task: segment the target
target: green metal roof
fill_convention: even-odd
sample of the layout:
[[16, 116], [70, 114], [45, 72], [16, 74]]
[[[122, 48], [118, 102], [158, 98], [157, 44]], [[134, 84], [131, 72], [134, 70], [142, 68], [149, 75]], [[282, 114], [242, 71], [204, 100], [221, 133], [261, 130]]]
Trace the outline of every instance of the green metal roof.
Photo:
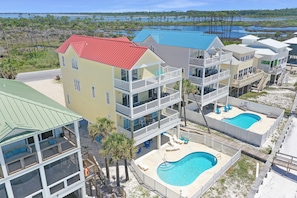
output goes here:
[[18, 139], [29, 133], [49, 130], [61, 126], [80, 120], [82, 117], [61, 105], [30, 87], [21, 82], [15, 80], [1, 79], [0, 77], [0, 143], [9, 139]]

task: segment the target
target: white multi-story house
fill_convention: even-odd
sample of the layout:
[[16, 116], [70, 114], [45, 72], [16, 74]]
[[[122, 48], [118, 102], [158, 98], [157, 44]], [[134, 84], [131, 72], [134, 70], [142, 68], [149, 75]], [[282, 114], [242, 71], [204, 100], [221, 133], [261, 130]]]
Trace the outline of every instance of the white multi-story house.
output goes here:
[[148, 47], [158, 55], [169, 65], [178, 68], [182, 68], [184, 78], [189, 79], [192, 83], [196, 85], [199, 91], [195, 98], [191, 95], [189, 96], [189, 100], [197, 100], [200, 104], [203, 107], [209, 104], [214, 104], [214, 109], [216, 108], [218, 100], [225, 97], [228, 98], [229, 90], [229, 86], [230, 68], [225, 69], [221, 68], [221, 63], [228, 61], [231, 66], [232, 53], [221, 50], [224, 46], [218, 37], [214, 35], [204, 34], [202, 32], [182, 31], [156, 30], [148, 29], [142, 29], [132, 41], [140, 45]]
[[[26, 85], [18, 81], [9, 80], [0, 78], [0, 162], [1, 166], [0, 171], [0, 198], [25, 198], [23, 197], [37, 198], [64, 197], [68, 195], [74, 195], [74, 197], [83, 197], [86, 195], [85, 186], [85, 181], [82, 162], [78, 123], [81, 119], [81, 117]], [[74, 126], [74, 131], [68, 128], [68, 125]]]
[[[264, 82], [266, 78], [265, 79], [266, 74], [262, 70], [258, 69], [258, 64], [257, 59], [261, 57], [260, 55], [255, 55], [255, 49], [239, 45], [234, 44], [223, 47], [224, 52], [231, 52], [233, 55], [231, 68], [230, 87], [229, 96], [237, 97], [250, 91], [252, 86], [258, 87], [259, 84], [260, 86], [263, 78], [263, 86], [268, 82]], [[228, 61], [226, 64], [222, 63], [221, 67], [226, 69], [230, 68]]]
[[291, 49], [292, 49], [289, 53], [289, 58], [288, 63], [295, 64], [296, 66], [297, 62], [297, 32], [294, 33], [295, 37], [289, 39], [284, 41], [284, 43], [289, 44]]
[[277, 83], [278, 79], [282, 77], [285, 73], [285, 68], [287, 63], [289, 51], [288, 44], [272, 39], [271, 38], [259, 40], [259, 38], [255, 36], [251, 35], [248, 35], [240, 38], [242, 41], [242, 45], [255, 49], [257, 54], [261, 55], [258, 60], [258, 68], [269, 74], [271, 74], [271, 77], [270, 82], [274, 84]]

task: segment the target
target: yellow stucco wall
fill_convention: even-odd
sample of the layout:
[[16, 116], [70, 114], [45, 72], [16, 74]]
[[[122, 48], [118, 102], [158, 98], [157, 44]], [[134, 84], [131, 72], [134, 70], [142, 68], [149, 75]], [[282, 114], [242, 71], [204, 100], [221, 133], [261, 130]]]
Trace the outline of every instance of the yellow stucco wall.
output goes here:
[[[114, 98], [113, 79], [113, 75], [112, 73], [113, 67], [99, 63], [84, 59], [80, 59], [72, 48], [71, 45], [67, 50], [65, 54], [59, 54], [60, 63], [61, 67], [64, 92], [65, 98], [67, 93], [70, 97], [70, 103], [69, 105], [66, 98], [65, 102], [67, 107], [81, 115], [89, 121], [94, 122], [97, 116], [103, 117], [107, 117], [115, 122], [115, 109]], [[80, 91], [74, 90], [74, 79], [80, 80]], [[73, 69], [71, 63], [73, 57], [77, 60], [78, 64], [78, 70]], [[106, 92], [109, 92], [110, 104], [107, 105]], [[62, 56], [64, 56], [66, 66], [62, 66]], [[92, 95], [92, 85], [95, 89], [95, 99]]]

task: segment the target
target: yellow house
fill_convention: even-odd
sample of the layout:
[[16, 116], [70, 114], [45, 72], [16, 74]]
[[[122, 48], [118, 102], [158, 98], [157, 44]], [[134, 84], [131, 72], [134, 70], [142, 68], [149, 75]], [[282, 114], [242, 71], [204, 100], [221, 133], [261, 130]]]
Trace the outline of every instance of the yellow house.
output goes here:
[[258, 69], [257, 65], [258, 59], [260, 55], [255, 55], [256, 50], [248, 47], [233, 44], [223, 47], [224, 52], [232, 52], [233, 55], [231, 67], [229, 62], [221, 64], [221, 68], [228, 69], [230, 68], [230, 86], [229, 95], [232, 96], [237, 97], [241, 95], [250, 91], [252, 86], [257, 87], [262, 84], [264, 87], [266, 83], [264, 79], [267, 79], [264, 71]]
[[181, 91], [172, 89], [176, 82], [181, 82], [182, 76], [182, 70], [166, 66], [163, 67], [164, 61], [149, 49], [146, 47], [137, 46], [125, 37], [117, 38], [99, 38], [86, 36], [72, 35], [56, 51], [59, 55], [59, 59], [62, 75], [66, 106], [81, 115], [90, 122], [94, 122], [97, 117], [106, 117], [115, 122], [117, 131], [124, 133], [129, 137], [134, 139], [137, 145], [158, 136], [159, 147], [162, 133], [177, 126], [178, 130], [180, 121], [178, 112], [170, 107], [181, 102]]

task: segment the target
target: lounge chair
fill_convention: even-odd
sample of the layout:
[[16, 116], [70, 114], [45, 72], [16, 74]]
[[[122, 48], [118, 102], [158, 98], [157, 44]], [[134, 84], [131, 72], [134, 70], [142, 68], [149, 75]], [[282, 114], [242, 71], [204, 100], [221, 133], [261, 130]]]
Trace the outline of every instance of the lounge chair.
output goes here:
[[180, 149], [180, 146], [178, 145], [174, 145], [176, 146], [171, 146], [166, 148], [166, 151], [175, 151]]
[[224, 112], [228, 112], [228, 110], [229, 110], [227, 106], [224, 106]]
[[187, 144], [189, 141], [189, 139], [182, 136], [181, 136], [180, 140], [181, 140], [185, 143], [183, 144]]
[[216, 108], [216, 113], [218, 114], [222, 113], [221, 112], [219, 108]]
[[233, 109], [232, 108], [230, 104], [227, 104], [228, 111], [229, 110]]
[[177, 144], [174, 140], [173, 137], [171, 137], [169, 138], [170, 142], [169, 140], [169, 145], [174, 146], [178, 145]]
[[175, 143], [176, 142], [178, 144], [183, 144], [185, 142], [183, 141], [179, 139], [178, 139], [176, 135], [173, 135], [173, 139]]
[[148, 166], [140, 161], [139, 161], [137, 165], [138, 165], [138, 167], [144, 171], [148, 170], [150, 168]]

